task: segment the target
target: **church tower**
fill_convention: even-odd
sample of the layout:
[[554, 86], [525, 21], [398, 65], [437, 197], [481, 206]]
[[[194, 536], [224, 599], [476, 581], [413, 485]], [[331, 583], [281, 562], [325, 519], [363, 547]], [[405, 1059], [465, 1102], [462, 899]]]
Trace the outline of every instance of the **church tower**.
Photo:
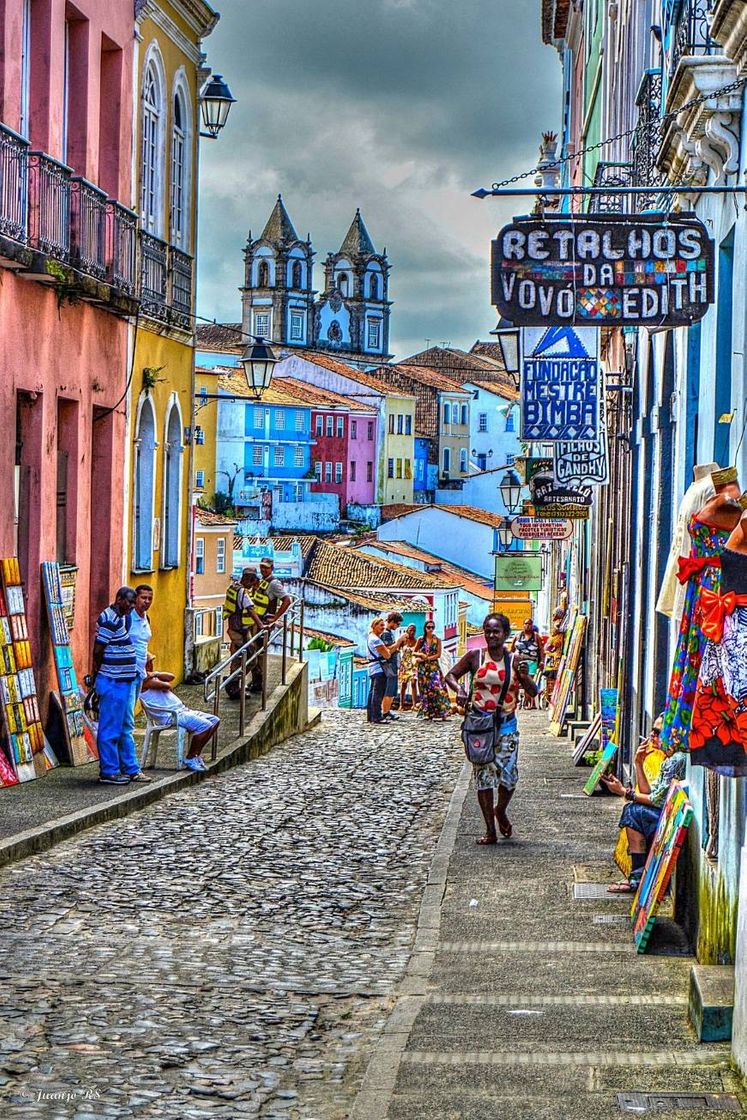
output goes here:
[[388, 359], [390, 302], [388, 298], [388, 282], [389, 266], [385, 251], [381, 254], [377, 253], [358, 209], [338, 252], [327, 256], [325, 264], [325, 291], [317, 302], [315, 331], [317, 348], [363, 355], [373, 362]]
[[302, 241], [297, 234], [279, 194], [276, 203], [260, 237], [253, 240], [250, 231], [244, 253], [245, 277], [242, 294], [242, 327], [245, 334], [259, 336], [277, 344], [303, 347], [313, 344], [313, 290], [312, 285], [313, 253], [310, 240]]

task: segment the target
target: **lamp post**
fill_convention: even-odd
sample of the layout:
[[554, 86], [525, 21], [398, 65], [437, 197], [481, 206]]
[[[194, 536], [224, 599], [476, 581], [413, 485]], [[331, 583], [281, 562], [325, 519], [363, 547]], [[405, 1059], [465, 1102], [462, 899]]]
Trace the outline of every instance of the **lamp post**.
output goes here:
[[505, 506], [510, 515], [514, 515], [518, 512], [521, 502], [521, 482], [515, 470], [507, 470], [499, 487], [500, 493]]
[[206, 131], [199, 133], [204, 138], [216, 139], [226, 123], [231, 107], [236, 101], [223, 77], [218, 74], [213, 74], [207, 81], [200, 92], [200, 105], [202, 122]]
[[494, 331], [489, 332], [497, 338], [500, 347], [505, 370], [512, 376], [516, 388], [518, 389], [520, 384], [520, 363], [521, 359], [520, 348], [520, 329], [509, 324], [502, 318]]
[[247, 345], [240, 359], [242, 364], [248, 388], [253, 394], [255, 400], [260, 400], [271, 383], [275, 366], [279, 358], [261, 336], [253, 336], [255, 340], [253, 345]]

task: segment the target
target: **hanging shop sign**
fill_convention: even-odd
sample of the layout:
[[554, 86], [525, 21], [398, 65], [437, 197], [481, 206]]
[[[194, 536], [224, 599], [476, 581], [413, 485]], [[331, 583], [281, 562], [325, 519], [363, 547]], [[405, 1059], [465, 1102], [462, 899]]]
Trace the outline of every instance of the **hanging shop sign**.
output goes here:
[[540, 553], [520, 554], [508, 553], [495, 557], [495, 591], [504, 591], [520, 590], [527, 591], [538, 591], [542, 589], [542, 557]]
[[574, 503], [551, 505], [546, 506], [533, 502], [525, 501], [523, 505], [523, 515], [530, 518], [580, 520], [588, 520], [590, 516], [590, 506], [584, 506]]
[[573, 527], [570, 521], [557, 519], [535, 519], [534, 518], [513, 518], [510, 525], [513, 538], [524, 540], [553, 541], [569, 539], [573, 533]]
[[703, 224], [692, 215], [581, 215], [558, 219], [520, 218], [503, 228], [491, 245], [492, 301], [501, 314], [516, 326], [527, 326], [588, 324], [677, 327], [701, 319], [714, 299], [714, 245]]
[[529, 484], [530, 494], [535, 505], [544, 507], [561, 506], [569, 504], [585, 507], [590, 507], [593, 500], [593, 489], [589, 484], [569, 485], [558, 485], [554, 479], [553, 469], [536, 473]]
[[604, 395], [600, 399], [600, 429], [597, 439], [571, 442], [558, 442], [554, 449], [553, 471], [555, 483], [560, 486], [575, 485], [605, 485], [608, 481], [608, 450], [607, 433], [604, 409]]
[[557, 442], [595, 441], [599, 438], [601, 383], [598, 355], [599, 341], [599, 328], [551, 327], [547, 329], [527, 328], [522, 329], [521, 398], [521, 439], [528, 441]]
[[553, 459], [548, 457], [528, 457], [520, 456], [515, 458], [514, 465], [525, 484], [529, 484], [536, 474], [553, 470]]

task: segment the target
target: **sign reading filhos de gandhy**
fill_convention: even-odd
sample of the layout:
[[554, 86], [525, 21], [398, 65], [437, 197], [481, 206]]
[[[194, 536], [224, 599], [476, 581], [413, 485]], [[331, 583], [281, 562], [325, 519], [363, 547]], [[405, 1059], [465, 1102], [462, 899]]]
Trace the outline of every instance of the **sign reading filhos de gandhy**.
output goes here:
[[713, 243], [703, 225], [694, 215], [580, 215], [557, 219], [519, 218], [502, 229], [492, 244], [492, 301], [502, 315], [515, 325], [535, 326], [567, 324], [678, 326], [700, 320], [713, 300]]

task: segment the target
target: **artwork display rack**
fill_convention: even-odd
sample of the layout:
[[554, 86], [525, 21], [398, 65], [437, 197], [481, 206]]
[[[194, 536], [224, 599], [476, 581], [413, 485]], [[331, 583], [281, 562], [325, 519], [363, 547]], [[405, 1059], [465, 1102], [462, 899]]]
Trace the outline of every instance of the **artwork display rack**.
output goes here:
[[59, 691], [59, 696], [52, 692], [53, 703], [57, 705], [62, 738], [68, 756], [67, 761], [74, 766], [83, 765], [98, 758], [98, 753], [86, 728], [79, 688], [73, 662], [65, 600], [69, 598], [63, 590], [59, 563], [45, 560], [40, 567]]
[[5, 754], [0, 765], [0, 786], [13, 785], [34, 779], [58, 765], [57, 760], [45, 738], [40, 716], [36, 684], [33, 670], [24, 596], [18, 560], [13, 557], [0, 560], [0, 578], [2, 586], [0, 593], [0, 705]]
[[552, 699], [552, 717], [549, 727], [550, 732], [557, 736], [562, 735], [582, 650], [587, 621], [586, 616], [576, 611], [565, 651], [558, 670], [557, 680]]
[[693, 816], [693, 808], [688, 798], [687, 787], [677, 783], [672, 783], [662, 810], [640, 884], [631, 907], [634, 941], [638, 953], [644, 953], [656, 920], [656, 911], [668, 888], [678, 857], [686, 838], [688, 828]]

